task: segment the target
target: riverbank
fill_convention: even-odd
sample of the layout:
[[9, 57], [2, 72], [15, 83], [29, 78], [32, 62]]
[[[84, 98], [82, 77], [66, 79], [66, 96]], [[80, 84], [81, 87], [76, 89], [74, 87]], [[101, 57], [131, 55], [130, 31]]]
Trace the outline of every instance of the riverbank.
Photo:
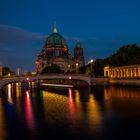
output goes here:
[[91, 81], [91, 86], [96, 85], [119, 85], [134, 86], [140, 86], [140, 79], [138, 78], [137, 80], [136, 78], [126, 79], [122, 78], [124, 79], [118, 78], [92, 78]]
[[121, 85], [134, 86], [140, 86], [140, 79], [109, 79], [109, 85]]

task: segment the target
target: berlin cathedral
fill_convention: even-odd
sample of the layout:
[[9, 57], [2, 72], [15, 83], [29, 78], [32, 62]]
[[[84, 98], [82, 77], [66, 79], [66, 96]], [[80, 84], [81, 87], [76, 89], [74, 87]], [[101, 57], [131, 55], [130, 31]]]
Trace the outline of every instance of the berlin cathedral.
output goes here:
[[85, 65], [84, 59], [84, 55], [83, 48], [82, 48], [80, 43], [78, 41], [76, 44], [74, 48], [74, 57], [72, 57], [69, 51], [69, 49], [65, 39], [60, 35], [57, 31], [56, 25], [54, 25], [53, 33], [47, 37], [47, 38], [43, 47], [40, 53], [38, 54], [35, 62], [36, 66], [36, 71], [37, 73], [41, 73], [44, 68], [53, 64], [54, 64], [58, 65], [63, 73], [68, 73], [66, 72], [70, 71], [68, 72], [77, 71], [75, 70]]

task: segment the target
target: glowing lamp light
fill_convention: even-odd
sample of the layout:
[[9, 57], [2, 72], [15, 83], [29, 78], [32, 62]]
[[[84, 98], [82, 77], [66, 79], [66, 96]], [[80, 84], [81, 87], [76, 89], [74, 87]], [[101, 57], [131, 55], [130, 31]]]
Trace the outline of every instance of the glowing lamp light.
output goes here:
[[71, 76], [69, 76], [69, 79], [71, 79]]
[[93, 59], [91, 59], [90, 62], [93, 63]]
[[26, 80], [29, 81], [29, 77], [27, 77]]
[[29, 91], [27, 91], [25, 92], [28, 98], [29, 98]]

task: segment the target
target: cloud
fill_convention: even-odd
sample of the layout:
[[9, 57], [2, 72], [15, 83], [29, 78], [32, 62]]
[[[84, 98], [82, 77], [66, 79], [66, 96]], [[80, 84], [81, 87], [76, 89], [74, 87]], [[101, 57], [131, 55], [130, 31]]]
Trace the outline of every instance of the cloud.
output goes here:
[[30, 43], [34, 41], [40, 41], [44, 40], [46, 36], [42, 34], [38, 33], [35, 33], [29, 32], [23, 29], [16, 27], [4, 25], [0, 25], [0, 44], [8, 44], [17, 45], [26, 44]]
[[33, 33], [17, 27], [10, 26], [4, 25], [0, 25], [0, 63], [1, 61], [0, 65], [7, 66], [8, 66], [13, 69], [15, 69], [18, 67], [25, 67], [26, 69], [33, 70], [34, 68], [34, 63], [35, 57], [42, 44], [46, 37], [46, 36], [40, 33]]
[[[4, 25], [0, 25], [0, 65], [8, 66], [14, 70], [18, 67], [22, 67], [24, 69], [30, 70], [34, 70], [35, 64], [34, 64], [37, 53], [42, 49], [45, 40], [47, 36], [40, 33], [29, 32], [29, 31], [16, 27]], [[66, 40], [71, 54], [73, 54], [73, 50], [75, 45], [77, 41], [80, 41], [84, 50], [85, 57], [86, 63], [89, 59], [93, 59], [104, 58], [114, 53], [117, 49], [123, 45], [130, 43], [136, 43], [140, 44], [140, 36], [118, 35], [115, 36], [117, 37], [108, 37], [104, 38], [96, 37], [85, 38], [85, 39], [78, 37], [71, 37], [67, 35], [63, 35]]]

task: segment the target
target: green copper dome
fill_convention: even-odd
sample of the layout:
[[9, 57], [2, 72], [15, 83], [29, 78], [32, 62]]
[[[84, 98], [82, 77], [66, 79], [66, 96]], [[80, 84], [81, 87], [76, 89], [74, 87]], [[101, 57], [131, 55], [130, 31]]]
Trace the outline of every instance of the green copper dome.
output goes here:
[[82, 47], [80, 46], [82, 46], [80, 42], [78, 41], [75, 46], [75, 47], [80, 48]]
[[46, 40], [45, 46], [46, 45], [67, 45], [65, 39], [59, 34], [55, 32], [56, 33], [53, 33], [49, 36], [48, 37]]

